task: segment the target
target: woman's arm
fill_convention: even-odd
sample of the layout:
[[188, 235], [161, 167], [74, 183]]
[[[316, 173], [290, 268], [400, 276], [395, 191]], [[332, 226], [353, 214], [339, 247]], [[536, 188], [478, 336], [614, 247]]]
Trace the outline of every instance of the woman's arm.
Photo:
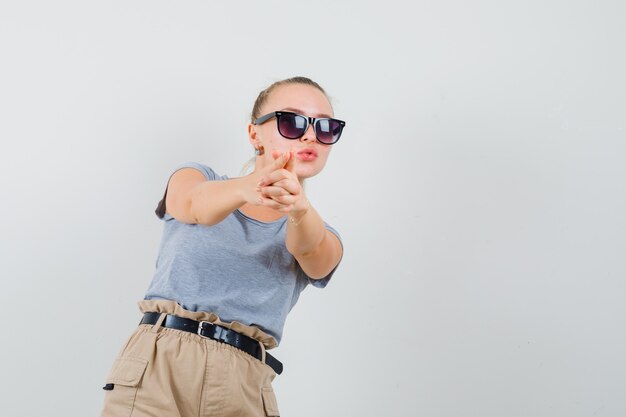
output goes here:
[[262, 176], [283, 167], [287, 156], [279, 156], [273, 164], [256, 173], [243, 177], [218, 181], [207, 181], [201, 172], [193, 168], [184, 168], [175, 172], [170, 179], [167, 190], [166, 199], [166, 211], [180, 222], [191, 224], [216, 225], [236, 209], [246, 203], [259, 204], [258, 182]]
[[327, 229], [321, 217], [307, 199], [303, 192], [302, 187], [294, 171], [295, 162], [291, 153], [283, 168], [272, 171], [262, 177], [259, 188], [263, 197], [262, 204], [288, 214], [287, 234], [285, 243], [288, 250], [297, 260], [304, 272], [313, 279], [321, 279], [328, 275], [338, 264], [343, 254], [343, 249], [338, 237]]
[[286, 246], [288, 250], [298, 261], [304, 272], [313, 279], [321, 279], [328, 275], [337, 265], [342, 257], [343, 249], [338, 237], [326, 228], [322, 219], [315, 209], [307, 202], [307, 206], [299, 210], [295, 208], [289, 214], [287, 229]]

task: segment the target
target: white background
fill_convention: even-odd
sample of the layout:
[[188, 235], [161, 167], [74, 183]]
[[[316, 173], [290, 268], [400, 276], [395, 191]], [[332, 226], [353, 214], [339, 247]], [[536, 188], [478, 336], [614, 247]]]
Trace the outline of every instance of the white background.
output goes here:
[[252, 153], [245, 130], [256, 93], [278, 79], [303, 74], [319, 82], [332, 96], [336, 115], [348, 124], [323, 173], [308, 182], [308, 195], [325, 219], [342, 233], [346, 250], [342, 264], [326, 290], [307, 289], [287, 321], [283, 343], [274, 353], [286, 366], [274, 385], [283, 416], [428, 416], [445, 417], [626, 416], [626, 186], [626, 113], [625, 4], [621, 1], [390, 1], [240, 2], [151, 0], [147, 1], [14, 1], [0, 5], [0, 181], [2, 318], [0, 416], [91, 416], [99, 414], [103, 397], [102, 384], [117, 351], [139, 321], [137, 305], [152, 277], [162, 225], [153, 212], [174, 166], [196, 160], [234, 177]]

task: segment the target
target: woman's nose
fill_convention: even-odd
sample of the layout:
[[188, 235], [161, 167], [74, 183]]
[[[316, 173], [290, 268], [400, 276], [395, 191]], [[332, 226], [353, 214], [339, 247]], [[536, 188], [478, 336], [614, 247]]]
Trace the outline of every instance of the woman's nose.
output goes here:
[[300, 141], [304, 141], [315, 142], [316, 139], [316, 135], [313, 126], [313, 124], [309, 124], [306, 130], [300, 139]]

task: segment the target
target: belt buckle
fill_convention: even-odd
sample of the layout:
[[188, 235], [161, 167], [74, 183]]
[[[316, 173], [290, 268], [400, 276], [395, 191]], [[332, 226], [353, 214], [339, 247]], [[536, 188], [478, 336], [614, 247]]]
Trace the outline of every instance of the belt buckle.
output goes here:
[[204, 335], [201, 333], [204, 328], [203, 324], [212, 324], [211, 322], [207, 321], [200, 321], [198, 327], [197, 334], [200, 336], [204, 338], [209, 338], [209, 337]]

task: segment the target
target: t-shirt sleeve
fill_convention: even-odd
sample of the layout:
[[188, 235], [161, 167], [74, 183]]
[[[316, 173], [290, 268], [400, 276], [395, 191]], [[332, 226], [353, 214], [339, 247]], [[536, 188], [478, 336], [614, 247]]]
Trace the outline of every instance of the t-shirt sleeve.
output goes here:
[[[188, 162], [183, 164], [178, 165], [173, 171], [169, 178], [176, 172], [181, 169], [186, 168], [193, 168], [199, 171], [204, 175], [206, 179], [210, 181], [212, 180], [221, 179], [211, 168], [205, 165], [195, 162]], [[169, 179], [168, 182], [169, 184]]]
[[179, 170], [185, 168], [193, 168], [201, 172], [208, 181], [224, 179], [218, 175], [209, 167], [203, 164], [195, 162], [186, 162], [175, 167], [167, 181], [165, 192], [162, 199], [159, 203], [155, 212], [160, 219], [164, 221], [168, 221], [174, 218], [167, 213], [165, 213], [166, 208], [165, 205], [165, 201], [167, 193], [167, 187], [171, 178], [171, 176]]
[[[336, 270], [341, 262], [341, 258], [337, 265], [330, 272], [327, 276], [321, 279], [313, 279], [309, 277], [302, 271], [302, 273], [307, 279], [309, 283], [313, 286], [318, 288], [322, 288], [326, 287], [331, 278], [334, 274]], [[328, 223], [324, 222], [327, 230], [336, 235], [343, 249], [343, 245], [340, 234], [331, 226]], [[342, 255], [343, 257], [343, 250]]]

